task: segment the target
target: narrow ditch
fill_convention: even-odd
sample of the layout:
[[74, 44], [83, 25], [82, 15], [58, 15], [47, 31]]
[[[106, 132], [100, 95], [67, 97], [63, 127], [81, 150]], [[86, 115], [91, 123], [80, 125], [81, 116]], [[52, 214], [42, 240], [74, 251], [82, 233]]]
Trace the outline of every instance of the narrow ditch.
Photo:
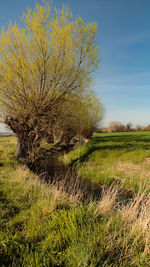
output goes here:
[[85, 201], [98, 200], [101, 198], [102, 190], [102, 186], [96, 183], [94, 183], [86, 179], [82, 178], [78, 176], [76, 170], [71, 167], [67, 165], [63, 164], [63, 162], [59, 160], [57, 156], [51, 156], [51, 157], [44, 159], [39, 160], [33, 165], [35, 166], [30, 167], [31, 170], [38, 174], [39, 177], [45, 182], [49, 184], [55, 185], [57, 188], [70, 195], [78, 195], [78, 196], [81, 201]]
[[[76, 170], [73, 167], [63, 164], [63, 162], [59, 160], [57, 156], [49, 156], [48, 158], [39, 160], [32, 166], [31, 170], [38, 174], [38, 175], [42, 180], [48, 184], [51, 184], [57, 187], [57, 188], [70, 195], [76, 196], [78, 197], [80, 201], [84, 202], [97, 201], [101, 199], [103, 191], [108, 189], [110, 187], [107, 185], [101, 185], [93, 182], [89, 180], [83, 178], [78, 175]], [[118, 191], [117, 200], [118, 198], [117, 202], [127, 202], [132, 199], [135, 195], [133, 191], [128, 189], [120, 188]]]

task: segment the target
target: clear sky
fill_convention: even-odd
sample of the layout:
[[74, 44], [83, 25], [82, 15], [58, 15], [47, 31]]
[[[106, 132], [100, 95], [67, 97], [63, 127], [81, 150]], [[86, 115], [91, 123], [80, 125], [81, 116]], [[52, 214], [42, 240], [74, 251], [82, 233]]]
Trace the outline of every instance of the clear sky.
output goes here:
[[[110, 121], [133, 122], [134, 125], [138, 124], [143, 125], [150, 124], [150, 0], [54, 0], [53, 2], [56, 7], [61, 7], [63, 3], [68, 3], [71, 10], [74, 16], [80, 16], [87, 22], [96, 21], [98, 25], [97, 39], [99, 50], [99, 54], [101, 58], [101, 62], [95, 75], [95, 89], [105, 107], [106, 111], [104, 122], [105, 126]], [[3, 26], [7, 27], [10, 20], [13, 22], [19, 22], [20, 17], [25, 10], [29, 7], [33, 8], [36, 2], [41, 2], [34, 0], [0, 0], [0, 28]]]

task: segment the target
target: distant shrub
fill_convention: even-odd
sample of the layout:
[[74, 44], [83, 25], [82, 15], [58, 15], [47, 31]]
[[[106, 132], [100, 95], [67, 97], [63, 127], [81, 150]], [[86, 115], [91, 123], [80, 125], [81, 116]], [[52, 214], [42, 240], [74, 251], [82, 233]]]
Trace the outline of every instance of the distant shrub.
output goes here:
[[128, 131], [131, 131], [132, 129], [132, 123], [128, 122], [125, 127], [126, 127], [127, 132]]
[[150, 131], [150, 124], [145, 127], [144, 128], [143, 130], [146, 131]]
[[100, 127], [102, 128], [97, 128], [95, 131], [95, 133], [107, 133], [108, 131], [107, 127]]
[[104, 132], [128, 132], [133, 131], [132, 124], [133, 123], [129, 122], [125, 125], [123, 123], [116, 121], [111, 121], [108, 126], [107, 131]]
[[136, 131], [143, 131], [144, 129], [141, 125], [137, 124], [139, 125], [136, 125], [135, 130]]
[[122, 132], [126, 130], [126, 127], [120, 122], [115, 121], [111, 121], [108, 126], [108, 132]]

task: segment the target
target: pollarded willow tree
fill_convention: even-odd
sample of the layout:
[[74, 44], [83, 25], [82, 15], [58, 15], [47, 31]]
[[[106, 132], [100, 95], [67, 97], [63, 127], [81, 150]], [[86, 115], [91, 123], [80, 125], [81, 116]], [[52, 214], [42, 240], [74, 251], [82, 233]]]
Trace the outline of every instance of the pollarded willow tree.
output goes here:
[[89, 90], [88, 90], [83, 94], [85, 95], [78, 96], [71, 98], [67, 101], [60, 108], [60, 113], [56, 121], [53, 125], [49, 132], [48, 140], [55, 145], [57, 145], [61, 143], [64, 143], [67, 147], [74, 138], [81, 139], [83, 140], [91, 138], [92, 135], [95, 130], [100, 126], [99, 124], [103, 118], [104, 113], [104, 109], [102, 104], [100, 100], [93, 91]]
[[16, 24], [10, 24], [6, 31], [3, 27], [0, 39], [0, 99], [1, 115], [4, 121], [17, 136], [19, 144], [19, 156], [26, 158], [30, 162], [34, 161], [35, 150], [39, 145], [42, 139], [58, 118], [60, 111], [60, 106], [63, 106], [71, 98], [82, 94], [90, 84], [92, 71], [97, 68], [98, 60], [96, 38], [96, 23], [86, 23], [80, 18], [73, 19], [72, 15], [68, 7], [64, 6], [61, 10], [52, 11], [51, 3], [42, 0], [42, 4], [37, 4], [33, 11], [29, 9], [23, 15], [22, 19], [23, 27], [21, 27]]

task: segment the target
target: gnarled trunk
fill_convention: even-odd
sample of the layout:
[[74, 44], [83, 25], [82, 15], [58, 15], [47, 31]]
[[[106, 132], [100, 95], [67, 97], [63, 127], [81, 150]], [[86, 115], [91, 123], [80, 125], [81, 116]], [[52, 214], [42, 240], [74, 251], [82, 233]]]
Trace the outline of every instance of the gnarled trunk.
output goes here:
[[5, 122], [16, 135], [18, 140], [16, 156], [17, 158], [21, 158], [25, 159], [27, 164], [31, 164], [34, 163], [35, 159], [35, 152], [37, 147], [39, 147], [41, 139], [42, 139], [42, 132], [39, 130], [38, 132], [36, 125], [32, 124], [33, 125], [29, 124], [28, 117], [25, 121], [25, 119], [20, 122], [18, 119], [11, 117], [7, 117], [5, 121]]
[[34, 163], [35, 159], [35, 152], [36, 148], [40, 145], [39, 144], [38, 142], [33, 142], [35, 141], [29, 138], [26, 138], [22, 136], [21, 138], [17, 138], [18, 140], [17, 147], [17, 151], [15, 155], [18, 158], [26, 159], [24, 160], [29, 164], [30, 164]]
[[26, 145], [25, 147], [19, 138], [17, 138], [17, 150], [15, 156], [18, 158], [26, 158], [26, 152], [27, 150]]

